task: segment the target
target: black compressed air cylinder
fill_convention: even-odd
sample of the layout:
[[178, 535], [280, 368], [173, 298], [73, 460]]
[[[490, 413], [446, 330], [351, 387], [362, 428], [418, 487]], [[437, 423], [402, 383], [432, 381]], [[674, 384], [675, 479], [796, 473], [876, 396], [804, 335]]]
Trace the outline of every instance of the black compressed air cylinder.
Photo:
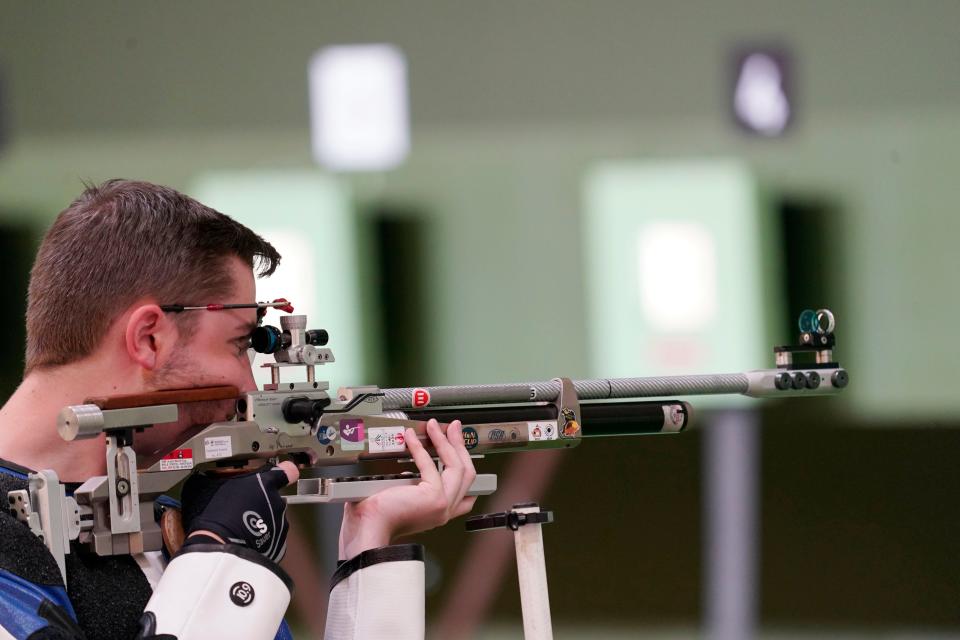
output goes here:
[[[678, 400], [662, 401], [585, 402], [580, 405], [580, 421], [583, 437], [601, 437], [639, 435], [676, 432], [686, 427], [689, 420], [689, 405]], [[458, 419], [465, 425], [506, 422], [518, 422], [557, 419], [556, 407], [552, 405], [520, 405], [515, 406], [505, 406], [423, 409], [403, 412], [412, 420], [425, 420], [433, 418], [445, 424]]]

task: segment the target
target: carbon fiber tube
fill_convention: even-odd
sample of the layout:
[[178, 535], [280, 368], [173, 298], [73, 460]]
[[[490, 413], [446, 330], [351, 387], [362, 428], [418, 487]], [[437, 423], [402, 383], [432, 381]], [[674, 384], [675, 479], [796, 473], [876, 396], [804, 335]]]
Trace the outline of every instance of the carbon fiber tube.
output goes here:
[[[581, 380], [573, 382], [580, 401], [692, 395], [739, 394], [747, 392], [749, 381], [745, 373], [725, 374], [693, 375], [634, 378]], [[559, 392], [559, 385], [551, 380], [541, 382], [474, 385], [463, 385], [388, 389], [384, 390], [384, 411], [401, 410], [422, 406], [422, 402], [414, 403], [414, 394], [424, 397], [427, 393], [431, 404], [441, 406], [520, 403], [535, 401], [555, 401]]]

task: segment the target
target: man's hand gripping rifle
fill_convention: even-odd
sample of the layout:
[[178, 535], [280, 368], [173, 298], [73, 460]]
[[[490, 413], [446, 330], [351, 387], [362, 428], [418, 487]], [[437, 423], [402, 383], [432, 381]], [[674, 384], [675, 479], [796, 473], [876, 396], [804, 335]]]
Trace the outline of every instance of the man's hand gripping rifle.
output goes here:
[[[332, 396], [328, 383], [315, 380], [316, 367], [334, 360], [325, 330], [306, 330], [306, 316], [282, 316], [281, 327], [260, 326], [250, 340], [255, 351], [274, 355], [271, 383], [241, 398], [235, 387], [215, 387], [88, 399], [87, 403], [63, 409], [57, 427], [64, 440], [107, 437], [107, 476], [90, 478], [68, 498], [52, 470], [30, 475], [31, 490], [10, 493], [11, 508], [44, 540], [63, 570], [70, 540], [78, 539], [102, 556], [160, 550], [163, 538], [153, 516], [154, 501], [196, 469], [245, 466], [256, 460], [291, 459], [302, 467], [352, 464], [370, 460], [410, 458], [403, 440], [409, 426], [433, 455], [425, 424], [431, 417], [445, 423], [460, 418], [466, 445], [472, 455], [575, 447], [584, 438], [681, 432], [691, 421], [691, 405], [678, 399], [656, 399], [695, 395], [738, 394], [759, 398], [836, 394], [848, 384], [848, 373], [833, 360], [834, 320], [830, 310], [804, 312], [800, 320], [800, 345], [775, 347], [776, 368], [737, 373], [571, 381], [563, 377], [544, 382], [379, 390], [376, 386], [342, 388]], [[237, 419], [213, 424], [163, 454], [139, 462], [132, 446], [136, 433], [157, 424], [177, 421], [179, 403], [237, 399]], [[389, 487], [420, 482], [416, 474], [405, 472], [394, 475], [351, 478], [301, 478], [294, 494], [286, 497], [288, 504], [357, 501]], [[486, 495], [496, 490], [496, 475], [480, 474], [469, 491], [470, 495]], [[281, 369], [304, 366], [306, 381], [281, 381]], [[814, 362], [794, 363], [796, 354], [812, 355]]]

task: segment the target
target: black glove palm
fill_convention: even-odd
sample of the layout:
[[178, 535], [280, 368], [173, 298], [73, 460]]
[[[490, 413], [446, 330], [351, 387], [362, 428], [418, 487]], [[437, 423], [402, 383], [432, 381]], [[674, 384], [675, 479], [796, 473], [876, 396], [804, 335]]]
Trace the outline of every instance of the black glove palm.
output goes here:
[[285, 554], [288, 525], [285, 517], [286, 507], [279, 490], [288, 484], [288, 478], [284, 470], [275, 468], [228, 478], [197, 473], [188, 478], [182, 490], [183, 518], [188, 537], [186, 544], [203, 541], [189, 538], [191, 533], [204, 530], [214, 533], [230, 543], [246, 546], [259, 552], [277, 563]]

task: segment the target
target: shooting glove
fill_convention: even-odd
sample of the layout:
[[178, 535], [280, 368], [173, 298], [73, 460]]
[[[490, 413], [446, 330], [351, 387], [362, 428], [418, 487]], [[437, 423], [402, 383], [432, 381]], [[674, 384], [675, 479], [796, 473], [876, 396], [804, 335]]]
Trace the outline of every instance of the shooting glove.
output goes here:
[[197, 473], [188, 478], [182, 490], [183, 518], [188, 537], [184, 545], [211, 542], [211, 538], [204, 536], [189, 537], [193, 531], [207, 530], [219, 535], [226, 542], [248, 547], [278, 563], [285, 553], [288, 524], [285, 516], [286, 506], [279, 491], [289, 483], [284, 470], [274, 467], [267, 470], [229, 477]]

